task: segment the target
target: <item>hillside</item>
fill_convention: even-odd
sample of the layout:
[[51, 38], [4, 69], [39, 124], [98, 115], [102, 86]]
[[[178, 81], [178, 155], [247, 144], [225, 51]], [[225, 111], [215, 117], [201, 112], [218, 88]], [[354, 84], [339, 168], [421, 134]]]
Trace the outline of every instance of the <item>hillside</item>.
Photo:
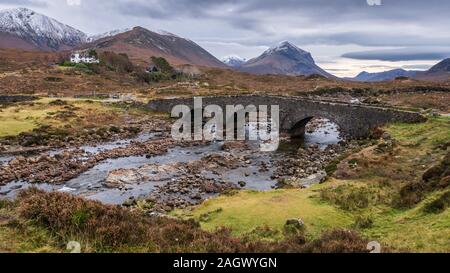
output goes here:
[[142, 64], [149, 64], [151, 56], [162, 57], [166, 58], [171, 63], [177, 65], [187, 64], [210, 67], [227, 67], [223, 63], [194, 42], [168, 33], [160, 34], [141, 27], [136, 27], [129, 31], [124, 32], [113, 36], [103, 38], [83, 46], [83, 48], [94, 48], [100, 51], [113, 51], [117, 53], [126, 53], [134, 62]]
[[382, 72], [372, 73], [366, 72], [362, 72], [355, 77], [353, 78], [349, 78], [349, 80], [360, 81], [372, 82], [393, 80], [399, 77], [406, 77], [411, 78], [415, 77], [418, 73], [418, 71], [409, 71], [402, 69], [393, 69], [395, 70], [391, 70]]
[[87, 36], [82, 32], [51, 18], [28, 9], [24, 8], [16, 8], [18, 9], [4, 10], [0, 11], [0, 48], [10, 48], [30, 50], [55, 51], [70, 49], [85, 42]]

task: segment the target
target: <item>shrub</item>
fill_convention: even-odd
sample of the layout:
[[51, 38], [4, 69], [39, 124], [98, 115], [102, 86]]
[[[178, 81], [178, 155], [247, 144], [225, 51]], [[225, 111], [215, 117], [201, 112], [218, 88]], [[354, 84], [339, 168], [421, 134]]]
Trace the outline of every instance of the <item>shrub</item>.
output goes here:
[[424, 210], [427, 213], [434, 213], [436, 214], [444, 212], [449, 206], [450, 208], [450, 191], [448, 191], [440, 196], [440, 197], [432, 202], [425, 205]]
[[[98, 202], [86, 200], [63, 193], [56, 192], [48, 193], [32, 188], [19, 193], [17, 202], [19, 215], [30, 223], [46, 228], [60, 241], [66, 243], [74, 238], [80, 238], [82, 243], [88, 241], [92, 251], [103, 252], [101, 251], [111, 252], [115, 251], [132, 252], [137, 249], [148, 252], [193, 253], [204, 252], [227, 253], [262, 253], [275, 252], [279, 253], [294, 252], [366, 252], [367, 240], [361, 237], [355, 232], [338, 230], [325, 233], [321, 238], [308, 243], [303, 235], [292, 236], [281, 242], [271, 242], [253, 241], [246, 238], [239, 239], [231, 237], [231, 230], [223, 228], [212, 233], [201, 230], [199, 224], [193, 221], [184, 221], [158, 217], [149, 217], [139, 210], [131, 211], [118, 206], [104, 205]], [[257, 232], [271, 237], [277, 235], [269, 229], [262, 229]]]
[[201, 222], [208, 222], [212, 220], [212, 218], [218, 214], [219, 214], [224, 211], [223, 210], [222, 208], [218, 208], [218, 209], [204, 214], [200, 215], [199, 220]]
[[420, 182], [413, 182], [407, 184], [400, 190], [398, 198], [394, 200], [394, 206], [401, 208], [409, 208], [418, 203], [423, 199], [425, 190], [425, 186], [424, 183]]
[[60, 66], [67, 67], [73, 67], [75, 64], [68, 60], [65, 60], [59, 64]]
[[120, 133], [120, 128], [116, 126], [111, 126], [109, 129], [110, 132], [113, 133], [117, 133], [115, 134]]
[[162, 73], [172, 74], [176, 73], [174, 69], [165, 58], [161, 57], [156, 57], [152, 56], [151, 59], [151, 60], [153, 63]]
[[417, 204], [423, 200], [426, 194], [434, 191], [447, 188], [449, 185], [449, 180], [447, 176], [450, 174], [450, 153], [447, 153], [441, 163], [432, 167], [425, 172], [422, 177], [422, 181], [417, 181], [411, 182], [407, 184], [400, 190], [399, 197], [395, 202], [395, 206], [408, 208], [412, 206]]
[[272, 240], [279, 238], [281, 236], [281, 232], [277, 229], [273, 229], [266, 225], [262, 225], [264, 226], [259, 226], [254, 229], [245, 235], [245, 238], [250, 240], [251, 241], [256, 241], [261, 239]]
[[45, 81], [52, 82], [62, 82], [63, 80], [62, 78], [56, 77], [48, 77], [44, 78]]
[[355, 220], [354, 227], [360, 229], [367, 229], [372, 227], [374, 223], [373, 217], [370, 215], [358, 215]]
[[304, 222], [300, 219], [291, 219], [287, 221], [284, 227], [284, 233], [286, 236], [299, 235], [304, 235], [305, 231], [305, 226]]
[[239, 250], [245, 251], [245, 245], [232, 238], [221, 233], [209, 233], [201, 230], [196, 222], [188, 221], [178, 221], [170, 219], [148, 217], [138, 211], [130, 211], [117, 206], [109, 206], [93, 201], [88, 201], [62, 193], [46, 193], [33, 188], [21, 193], [19, 197], [20, 206], [19, 211], [21, 216], [40, 224], [54, 232], [61, 240], [66, 241], [74, 235], [89, 242], [99, 251], [110, 251], [117, 248], [136, 247], [147, 247], [150, 252], [235, 252]]
[[8, 200], [2, 199], [0, 199], [0, 209], [8, 208], [12, 206], [12, 202]]
[[133, 65], [126, 54], [117, 54], [113, 52], [106, 51], [106, 52], [101, 53], [100, 56], [101, 64], [105, 66], [111, 70], [117, 72], [126, 73], [130, 73], [134, 71], [135, 69], [134, 65]]
[[335, 231], [325, 232], [322, 237], [309, 243], [306, 243], [304, 247], [302, 247], [302, 252], [307, 253], [368, 253], [367, 246], [369, 241], [363, 238], [357, 233], [353, 231], [343, 230], [333, 230]]
[[57, 99], [48, 103], [50, 104], [48, 105], [53, 106], [64, 106], [68, 105], [67, 101], [61, 100], [62, 99]]
[[141, 81], [147, 83], [158, 82], [169, 79], [168, 75], [164, 74], [161, 72], [153, 72], [149, 73], [143, 72], [137, 75], [138, 81]]
[[350, 211], [367, 208], [371, 205], [382, 204], [388, 203], [390, 200], [390, 193], [386, 192], [379, 188], [362, 186], [361, 187], [350, 185], [341, 185], [337, 187], [325, 188], [320, 191], [320, 196], [322, 200], [327, 201], [338, 206], [342, 209]]

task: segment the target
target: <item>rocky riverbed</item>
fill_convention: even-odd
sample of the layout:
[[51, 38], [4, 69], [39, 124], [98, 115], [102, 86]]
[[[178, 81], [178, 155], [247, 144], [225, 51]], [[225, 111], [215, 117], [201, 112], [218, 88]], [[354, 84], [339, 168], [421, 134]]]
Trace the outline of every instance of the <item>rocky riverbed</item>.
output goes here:
[[239, 189], [268, 190], [279, 187], [294, 187], [299, 188], [322, 182], [326, 177], [325, 166], [355, 144], [340, 140], [338, 129], [327, 121], [312, 122], [304, 140], [299, 142], [284, 140], [278, 152], [260, 152], [258, 143], [248, 142], [178, 142], [173, 140], [165, 130], [142, 134], [137, 137], [99, 144], [78, 146], [43, 153], [36, 156], [18, 156], [0, 166], [0, 197], [13, 198], [19, 190], [33, 185], [45, 190], [68, 192], [101, 202], [145, 209], [151, 213], [164, 213], [177, 208], [183, 208], [201, 203], [204, 200], [225, 192]]

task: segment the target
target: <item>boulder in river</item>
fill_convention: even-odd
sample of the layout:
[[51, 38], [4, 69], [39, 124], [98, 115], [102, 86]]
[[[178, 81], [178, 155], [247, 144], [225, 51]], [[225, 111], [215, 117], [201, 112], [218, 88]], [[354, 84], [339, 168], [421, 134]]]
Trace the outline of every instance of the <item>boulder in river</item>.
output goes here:
[[120, 188], [124, 186], [125, 185], [136, 184], [140, 182], [142, 182], [148, 179], [148, 177], [140, 172], [134, 169], [118, 169], [110, 172], [107, 177], [105, 182], [103, 184], [105, 187], [110, 188]]

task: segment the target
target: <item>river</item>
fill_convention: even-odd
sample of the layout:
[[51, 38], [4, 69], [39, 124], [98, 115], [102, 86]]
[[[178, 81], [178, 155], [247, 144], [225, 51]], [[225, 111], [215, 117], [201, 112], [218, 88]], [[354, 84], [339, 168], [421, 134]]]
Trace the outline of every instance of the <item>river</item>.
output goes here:
[[[223, 143], [219, 142], [214, 142], [205, 146], [177, 147], [172, 148], [164, 155], [149, 157], [143, 156], [118, 158], [104, 161], [77, 177], [61, 185], [53, 185], [44, 183], [32, 185], [47, 191], [56, 191], [65, 192], [110, 204], [120, 204], [132, 197], [138, 198], [146, 196], [154, 190], [156, 186], [161, 186], [176, 178], [176, 174], [162, 176], [160, 180], [155, 180], [134, 184], [125, 189], [109, 188], [104, 186], [105, 179], [111, 171], [119, 169], [134, 169], [153, 165], [158, 166], [173, 165], [177, 163], [186, 163], [200, 160], [208, 155], [227, 153], [221, 150]], [[296, 151], [300, 147], [316, 144], [323, 149], [328, 145], [337, 143], [341, 140], [337, 126], [329, 121], [324, 121], [320, 126], [306, 133], [305, 139], [299, 140], [290, 140], [286, 139], [282, 141], [279, 151], [273, 152], [260, 152], [254, 144], [250, 150], [240, 151], [233, 151], [233, 157], [246, 157], [250, 163], [233, 169], [231, 168], [219, 173], [209, 170], [202, 171], [202, 176], [209, 178], [241, 185], [246, 185], [242, 188], [253, 190], [270, 190], [277, 184], [277, 180], [272, 178], [275, 168], [276, 162], [287, 153]], [[87, 145], [80, 148], [87, 153], [96, 153], [121, 147], [125, 147], [133, 141], [145, 141], [159, 138], [159, 134], [143, 134], [136, 138], [105, 143], [92, 146]], [[20, 190], [33, 186], [25, 181], [17, 181], [0, 187], [0, 198], [14, 198]], [[5, 164], [14, 158], [10, 157], [0, 157], [0, 163]], [[49, 155], [53, 156], [64, 150], [49, 151]], [[267, 170], [261, 171], [261, 165], [267, 166]]]

